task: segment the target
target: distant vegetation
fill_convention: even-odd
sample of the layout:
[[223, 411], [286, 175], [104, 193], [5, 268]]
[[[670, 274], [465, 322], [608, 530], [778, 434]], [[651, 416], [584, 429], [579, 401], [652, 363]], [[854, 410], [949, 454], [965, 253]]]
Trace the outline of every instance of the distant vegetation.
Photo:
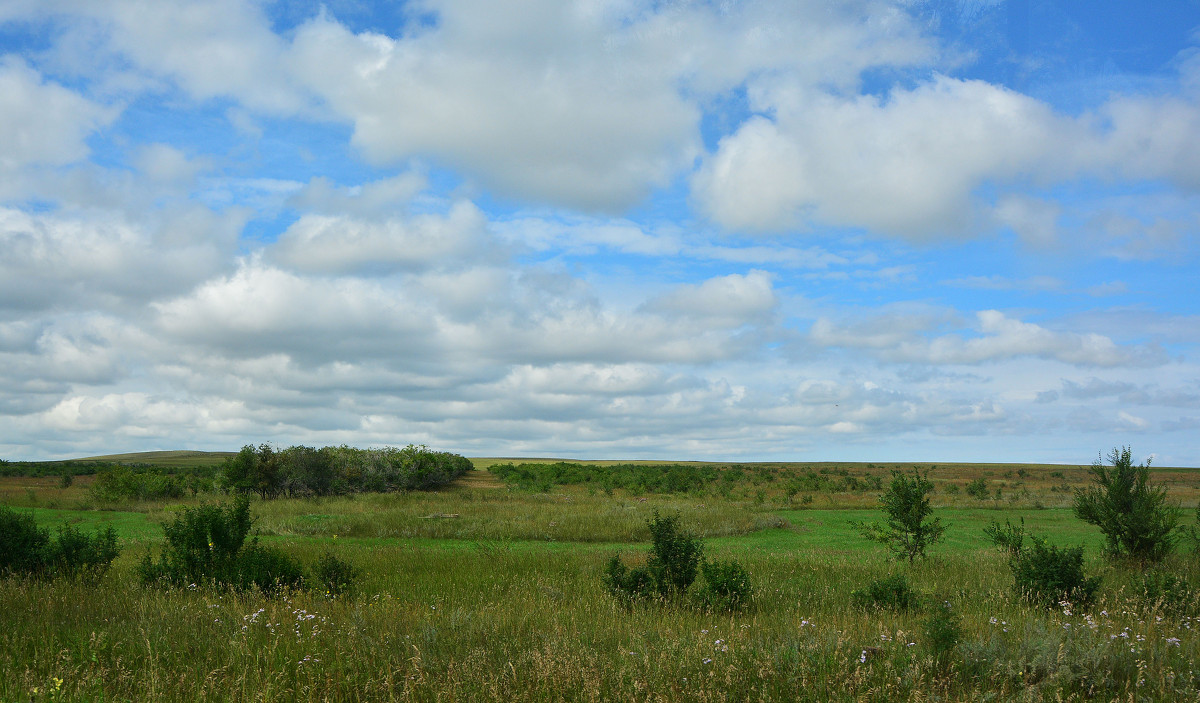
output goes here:
[[[1010, 701], [1200, 700], [1200, 529], [1192, 509], [1200, 495], [1200, 470], [1131, 467], [1119, 450], [1120, 470], [1001, 464], [760, 464], [516, 461], [476, 472], [465, 458], [414, 446], [396, 450], [259, 446], [216, 457], [165, 453], [96, 457], [98, 474], [63, 472], [61, 463], [18, 477], [0, 478], [0, 603], [0, 701], [119, 700], [593, 700]], [[1123, 546], [1164, 537], [1150, 560]], [[1079, 513], [1089, 495], [1102, 501]], [[891, 549], [872, 548], [876, 536]]]
[[266, 443], [256, 448], [247, 444], [236, 456], [226, 460], [219, 469], [219, 482], [224, 488], [241, 494], [256, 493], [262, 498], [339, 495], [358, 492], [387, 492], [411, 490], [428, 490], [443, 486], [472, 470], [474, 465], [461, 455], [431, 450], [423, 446], [410, 445], [404, 448], [357, 449], [346, 446], [315, 448], [297, 445], [278, 451]]

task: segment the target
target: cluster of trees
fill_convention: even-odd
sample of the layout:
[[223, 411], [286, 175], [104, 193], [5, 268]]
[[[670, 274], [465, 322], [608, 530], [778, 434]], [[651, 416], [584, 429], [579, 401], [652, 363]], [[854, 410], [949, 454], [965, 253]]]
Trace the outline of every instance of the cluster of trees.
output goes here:
[[[1173, 550], [1181, 538], [1190, 538], [1200, 544], [1200, 526], [1180, 525], [1181, 509], [1167, 502], [1166, 488], [1151, 486], [1148, 463], [1133, 465], [1131, 449], [1126, 447], [1111, 450], [1105, 462], [1098, 459], [1092, 466], [1093, 485], [1076, 492], [1073, 511], [1078, 518], [1099, 527], [1106, 539], [1106, 551], [1111, 558], [1128, 560], [1142, 566], [1163, 561]], [[994, 523], [985, 530], [995, 545], [1007, 552], [1017, 591], [1031, 601], [1052, 607], [1064, 598], [1084, 607], [1093, 600], [1101, 579], [1085, 575], [1083, 547], [1058, 548], [1037, 535], [1026, 535], [1023, 522], [1019, 525]], [[910, 561], [924, 557], [927, 547], [942, 540], [947, 527], [932, 515], [929, 497], [934, 488], [925, 475], [915, 470], [911, 476], [894, 471], [891, 483], [879, 498], [886, 517], [885, 523], [854, 523], [866, 538], [885, 544], [897, 558]]]
[[336, 495], [357, 492], [381, 492], [433, 489], [451, 482], [474, 468], [469, 459], [457, 454], [433, 451], [424, 446], [410, 445], [404, 448], [359, 449], [346, 446], [316, 448], [297, 445], [278, 451], [266, 443], [256, 447], [245, 445], [238, 454], [222, 463], [219, 473], [219, 482], [225, 489], [241, 494], [256, 493], [264, 499], [282, 496]]
[[554, 485], [594, 484], [608, 491], [619, 488], [639, 493], [684, 493], [698, 490], [722, 478], [723, 474], [734, 470], [729, 468], [724, 472], [714, 466], [620, 464], [607, 466], [564, 462], [548, 463], [497, 464], [488, 469], [507, 484], [523, 490], [547, 492]]

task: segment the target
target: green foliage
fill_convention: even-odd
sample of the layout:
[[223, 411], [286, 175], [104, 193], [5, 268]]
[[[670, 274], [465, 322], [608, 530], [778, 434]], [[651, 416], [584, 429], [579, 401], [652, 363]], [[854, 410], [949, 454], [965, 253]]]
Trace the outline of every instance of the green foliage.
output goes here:
[[949, 601], [945, 601], [935, 608], [933, 613], [922, 623], [926, 646], [935, 659], [940, 665], [945, 666], [949, 664], [951, 655], [957, 647], [963, 636], [963, 629], [960, 617]]
[[745, 610], [752, 604], [753, 590], [748, 571], [738, 562], [731, 559], [718, 561], [702, 560], [700, 567], [704, 580], [702, 587], [697, 595], [697, 600], [701, 607], [713, 611], [721, 611], [728, 612]]
[[160, 584], [178, 587], [211, 583], [225, 585], [242, 590], [254, 587], [270, 595], [284, 588], [298, 588], [303, 582], [303, 569], [295, 560], [279, 550], [259, 545], [256, 537], [246, 542], [253, 521], [250, 516], [248, 500], [242, 497], [229, 506], [207, 505], [183, 509], [170, 524], [164, 526], [166, 541], [159, 559], [155, 562], [147, 553], [139, 567], [139, 576], [146, 585]]
[[71, 487], [74, 482], [74, 472], [70, 466], [64, 466], [60, 473], [59, 487], [63, 489]]
[[907, 611], [919, 607], [921, 599], [919, 595], [910, 585], [904, 574], [900, 573], [871, 581], [865, 588], [852, 590], [851, 597], [852, 603], [859, 608], [868, 609], [879, 608], [900, 611]]
[[1088, 577], [1083, 570], [1083, 547], [1063, 548], [1047, 545], [1044, 539], [1030, 534], [1029, 544], [1010, 559], [1009, 565], [1014, 577], [1014, 585], [1017, 592], [1030, 603], [1052, 608], [1064, 600], [1080, 608], [1087, 608], [1093, 603], [1101, 581], [1100, 577]]
[[160, 468], [133, 468], [118, 464], [96, 472], [96, 479], [91, 486], [91, 497], [102, 503], [117, 503], [121, 500], [160, 500], [170, 498], [183, 498], [187, 491], [187, 486], [184, 479], [166, 473]]
[[404, 448], [358, 449], [346, 446], [317, 448], [296, 446], [277, 451], [267, 444], [244, 446], [237, 455], [226, 460], [220, 467], [221, 484], [227, 489], [240, 494], [256, 493], [264, 499], [282, 496], [320, 496], [362, 492], [384, 492], [433, 489], [445, 485], [474, 469], [469, 459], [456, 454], [432, 451], [423, 446], [410, 445]]
[[706, 578], [705, 585], [697, 599], [705, 607], [724, 610], [736, 610], [748, 606], [753, 593], [748, 573], [735, 561], [706, 562], [703, 558], [703, 545], [697, 538], [679, 529], [679, 516], [662, 516], [656, 510], [647, 525], [653, 541], [645, 568], [628, 568], [616, 555], [608, 562], [603, 578], [607, 588], [612, 595], [627, 605], [654, 597], [662, 601], [677, 600], [683, 596], [696, 579], [698, 571], [703, 569]]
[[647, 562], [647, 567], [659, 595], [669, 598], [680, 595], [688, 589], [695, 580], [703, 549], [700, 541], [691, 535], [678, 529], [679, 515], [661, 516], [656, 510], [648, 524], [652, 540], [651, 552]]
[[1025, 535], [1024, 518], [1022, 517], [1019, 525], [1013, 525], [1007, 519], [1004, 525], [1000, 525], [997, 521], [993, 521], [984, 530], [994, 544], [1008, 555], [1010, 559], [1018, 556], [1023, 548]]
[[887, 519], [885, 524], [853, 523], [866, 538], [885, 545], [898, 558], [905, 558], [912, 562], [918, 557], [924, 557], [927, 547], [942, 540], [946, 528], [937, 517], [930, 519], [931, 511], [929, 496], [933, 489], [925, 474], [914, 468], [911, 477], [899, 471], [892, 471], [892, 481], [879, 499]]
[[317, 587], [323, 590], [324, 594], [331, 598], [352, 594], [357, 586], [357, 582], [360, 576], [360, 570], [348, 562], [338, 558], [330, 552], [325, 552], [318, 560], [313, 573], [314, 579]]
[[986, 479], [981, 477], [975, 479], [968, 484], [966, 488], [966, 493], [970, 496], [980, 500], [988, 499], [989, 495]]
[[1075, 492], [1074, 510], [1077, 517], [1100, 528], [1106, 537], [1108, 553], [1113, 556], [1127, 556], [1143, 563], [1161, 561], [1173, 549], [1179, 516], [1179, 509], [1166, 503], [1166, 489], [1149, 485], [1149, 463], [1133, 466], [1130, 447], [1113, 448], [1108, 457], [1110, 468], [1098, 459], [1092, 466], [1093, 486]]
[[1144, 602], [1167, 613], [1177, 616], [1190, 615], [1196, 608], [1198, 594], [1185, 579], [1160, 569], [1156, 569], [1143, 573], [1138, 584]]
[[612, 596], [627, 606], [631, 606], [633, 603], [650, 599], [657, 591], [653, 578], [646, 568], [635, 568], [631, 569], [624, 564], [618, 556], [614, 555], [607, 564], [603, 578], [606, 588]]
[[37, 527], [32, 514], [20, 514], [6, 507], [0, 507], [0, 576], [23, 574], [49, 578], [61, 577], [97, 580], [104, 575], [119, 552], [115, 530], [111, 528], [88, 535], [68, 525], [60, 526], [53, 538], [47, 529]]

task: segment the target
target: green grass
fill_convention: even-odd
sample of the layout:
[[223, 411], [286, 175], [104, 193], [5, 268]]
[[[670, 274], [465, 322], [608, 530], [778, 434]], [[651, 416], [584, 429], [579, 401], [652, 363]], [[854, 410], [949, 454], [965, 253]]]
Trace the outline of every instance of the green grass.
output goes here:
[[[872, 700], [1196, 700], [1200, 695], [1200, 602], [1186, 603], [1182, 615], [1139, 600], [1136, 568], [1101, 559], [1099, 530], [1074, 518], [1060, 484], [1082, 485], [1086, 470], [1051, 479], [1025, 467], [1027, 497], [1003, 473], [1021, 468], [971, 467], [961, 476], [940, 465], [933, 476], [945, 486], [984, 475], [1018, 500], [980, 501], [938, 491], [934, 512], [950, 525], [945, 543], [931, 547], [929, 558], [911, 565], [888, 561], [885, 549], [862, 538], [850, 522], [881, 520], [874, 493], [819, 495], [807, 510], [788, 506], [775, 482], [739, 485], [730, 496], [607, 496], [581, 487], [534, 494], [499, 488], [482, 472], [443, 492], [253, 502], [263, 541], [285, 550], [310, 566], [328, 550], [364, 572], [357, 596], [332, 601], [310, 590], [279, 599], [206, 589], [163, 591], [137, 586], [135, 565], [160, 540], [162, 524], [181, 506], [219, 497], [123, 506], [124, 510], [71, 509], [86, 506], [86, 483], [61, 490], [51, 481], [15, 480], [0, 501], [32, 507], [39, 523], [116, 528], [125, 550], [100, 584], [0, 579], [0, 701], [317, 700], [343, 701]], [[655, 510], [680, 513], [683, 526], [702, 536], [709, 556], [736, 559], [750, 571], [756, 592], [754, 609], [738, 615], [708, 613], [686, 605], [622, 607], [605, 592], [600, 575], [612, 553], [637, 562], [647, 551], [645, 522]], [[1019, 519], [1058, 545], [1086, 545], [1089, 571], [1105, 576], [1099, 602], [1090, 613], [1037, 610], [1017, 598], [1004, 559], [982, 532], [987, 523]], [[963, 623], [963, 637], [946, 667], [934, 660], [923, 627], [932, 605], [905, 614], [854, 609], [849, 593], [874, 579], [902, 571], [928, 604], [950, 600]], [[1168, 568], [1200, 589], [1200, 560], [1185, 551]], [[1200, 472], [1174, 472], [1171, 496], [1193, 501]]]

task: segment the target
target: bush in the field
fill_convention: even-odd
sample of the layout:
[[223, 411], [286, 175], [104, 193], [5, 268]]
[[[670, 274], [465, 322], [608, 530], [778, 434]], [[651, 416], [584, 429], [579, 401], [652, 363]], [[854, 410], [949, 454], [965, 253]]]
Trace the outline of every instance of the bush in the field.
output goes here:
[[1044, 539], [1031, 535], [1029, 546], [1023, 548], [1010, 562], [1016, 591], [1029, 602], [1048, 607], [1054, 607], [1064, 600], [1080, 608], [1089, 607], [1094, 601], [1101, 579], [1097, 577], [1088, 577], [1083, 569], [1083, 547], [1063, 548], [1047, 545]]
[[1143, 574], [1136, 586], [1140, 590], [1143, 601], [1151, 607], [1159, 608], [1166, 613], [1178, 616], [1191, 615], [1196, 609], [1199, 594], [1190, 586], [1186, 579], [1161, 570], [1152, 570]]
[[863, 588], [852, 590], [851, 599], [854, 605], [866, 609], [878, 608], [902, 611], [906, 611], [920, 607], [920, 596], [909, 584], [904, 574], [895, 574], [872, 581]]
[[64, 577], [96, 580], [104, 575], [119, 552], [115, 530], [111, 528], [88, 535], [70, 526], [62, 525], [52, 537], [48, 529], [37, 527], [32, 514], [20, 514], [6, 507], [0, 507], [0, 576], [23, 574], [44, 577]]
[[714, 611], [741, 611], [750, 607], [753, 597], [753, 590], [748, 573], [740, 563], [733, 559], [717, 561], [702, 560], [700, 567], [704, 579], [703, 584], [697, 595], [697, 600], [701, 607]]
[[936, 662], [941, 666], [948, 666], [952, 654], [957, 647], [963, 636], [963, 630], [960, 617], [949, 601], [943, 601], [923, 623], [923, 627], [925, 638], [925, 644]]
[[709, 562], [703, 559], [703, 546], [699, 539], [679, 529], [679, 516], [661, 516], [656, 510], [648, 524], [652, 539], [652, 546], [645, 567], [629, 568], [615, 554], [607, 565], [602, 579], [611, 595], [626, 605], [655, 598], [661, 601], [677, 601], [684, 595], [696, 579], [698, 572], [703, 571], [706, 582], [695, 600], [703, 607], [715, 610], [739, 610], [748, 606], [753, 593], [748, 574], [736, 560]]
[[1161, 561], [1171, 552], [1176, 541], [1180, 510], [1166, 501], [1166, 488], [1151, 486], [1149, 482], [1149, 462], [1134, 466], [1130, 447], [1113, 448], [1108, 456], [1107, 467], [1099, 458], [1092, 464], [1093, 485], [1075, 493], [1074, 510], [1077, 517], [1100, 528], [1106, 538], [1109, 555], [1129, 557], [1142, 563]]
[[360, 573], [358, 568], [326, 551], [318, 560], [313, 574], [316, 587], [323, 589], [325, 595], [331, 598], [352, 594], [356, 588]]
[[280, 550], [259, 545], [256, 538], [246, 541], [253, 521], [250, 516], [248, 499], [240, 498], [229, 506], [207, 505], [184, 509], [170, 524], [164, 526], [166, 541], [157, 562], [147, 553], [139, 567], [139, 575], [144, 585], [160, 584], [178, 587], [194, 584], [218, 584], [244, 590], [254, 587], [270, 595], [284, 588], [298, 588], [303, 582], [304, 570], [297, 561]]

